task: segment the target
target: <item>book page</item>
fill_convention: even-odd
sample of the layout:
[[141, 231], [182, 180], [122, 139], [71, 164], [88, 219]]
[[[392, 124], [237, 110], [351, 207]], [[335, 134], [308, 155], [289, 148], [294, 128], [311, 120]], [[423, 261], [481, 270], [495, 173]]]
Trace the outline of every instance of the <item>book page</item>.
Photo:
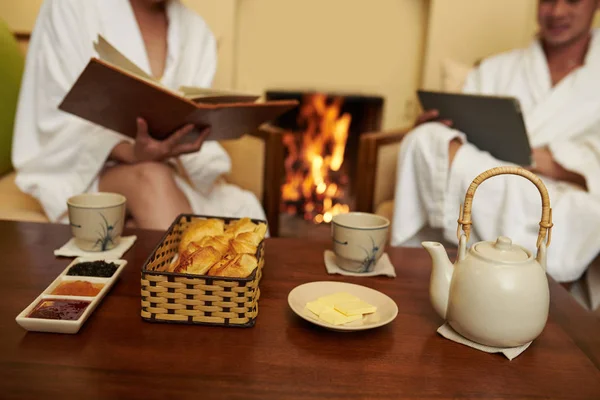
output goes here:
[[187, 99], [192, 101], [197, 104], [213, 104], [215, 105], [231, 103], [257, 103], [257, 96], [231, 95], [220, 95], [216, 96], [192, 97], [187, 97]]
[[[98, 34], [97, 40], [94, 44], [94, 48], [97, 52], [101, 60], [109, 63], [117, 68], [130, 73], [139, 78], [164, 87], [159, 81], [148, 74], [139, 67], [120, 52], [102, 36]], [[206, 103], [219, 103], [217, 97], [223, 97], [223, 102], [252, 102], [257, 100], [260, 96], [253, 94], [197, 87], [181, 86], [178, 91], [167, 89], [190, 100], [201, 101], [202, 98], [206, 98]]]
[[94, 42], [94, 48], [97, 52], [101, 60], [111, 65], [116, 68], [129, 73], [140, 79], [161, 87], [166, 90], [179, 96], [184, 96], [183, 92], [171, 89], [162, 84], [159, 80], [152, 77], [121, 53], [102, 36], [98, 34], [97, 42]]
[[212, 98], [216, 98], [221, 96], [225, 97], [250, 99], [252, 98], [255, 100], [261, 96], [253, 94], [234, 91], [222, 90], [210, 88], [206, 88], [185, 86], [180, 86], [179, 90], [186, 98], [191, 99]]
[[160, 82], [149, 75], [131, 61], [113, 46], [102, 36], [98, 34], [97, 42], [94, 42], [94, 48], [99, 55], [100, 59], [109, 63], [116, 67], [126, 71], [139, 77], [153, 82], [160, 85]]

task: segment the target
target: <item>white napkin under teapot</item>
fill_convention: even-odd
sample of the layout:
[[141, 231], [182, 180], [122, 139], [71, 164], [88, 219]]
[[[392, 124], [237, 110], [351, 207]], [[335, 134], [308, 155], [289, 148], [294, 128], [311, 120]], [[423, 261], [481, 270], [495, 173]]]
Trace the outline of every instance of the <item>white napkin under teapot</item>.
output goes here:
[[514, 359], [526, 350], [532, 342], [530, 342], [518, 347], [502, 348], [487, 346], [473, 342], [459, 334], [447, 323], [445, 323], [436, 331], [441, 335], [446, 338], [453, 341], [473, 348], [482, 351], [489, 353], [500, 353], [500, 352], [510, 360]]

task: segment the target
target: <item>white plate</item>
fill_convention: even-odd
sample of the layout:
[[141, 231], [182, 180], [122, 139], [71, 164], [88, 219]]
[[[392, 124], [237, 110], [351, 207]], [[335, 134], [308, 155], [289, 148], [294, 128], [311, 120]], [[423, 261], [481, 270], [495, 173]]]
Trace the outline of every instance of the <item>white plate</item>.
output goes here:
[[[116, 263], [118, 268], [110, 278], [103, 278], [83, 276], [67, 275], [66, 274], [70, 267], [78, 263], [85, 261], [93, 261], [93, 259], [77, 258], [67, 266], [57, 278], [28, 306], [16, 317], [16, 322], [25, 329], [29, 331], [61, 333], [73, 334], [77, 333], [102, 299], [112, 287], [128, 262], [120, 259], [108, 259], [103, 261]], [[51, 300], [55, 299], [70, 300], [76, 301], [78, 300], [90, 302], [81, 316], [76, 320], [62, 320], [35, 318], [26, 317], [35, 307], [40, 302], [46, 299]], [[51, 291], [63, 281], [72, 281], [74, 280], [82, 280], [94, 283], [103, 283], [104, 287], [96, 296], [90, 297], [59, 295], [52, 295]]]
[[[378, 291], [364, 286], [342, 282], [324, 281], [318, 281], [304, 284], [296, 287], [288, 294], [288, 302], [291, 308], [297, 315], [306, 320], [317, 325], [333, 330], [340, 331], [357, 331], [375, 328], [385, 325], [394, 320], [398, 313], [398, 309], [396, 303], [388, 296]], [[336, 293], [338, 292], [345, 292], [353, 295], [368, 303], [377, 307], [377, 311], [373, 314], [367, 315], [361, 320], [342, 325], [333, 325], [321, 320], [309, 311], [305, 309], [306, 303], [313, 301], [322, 296]]]

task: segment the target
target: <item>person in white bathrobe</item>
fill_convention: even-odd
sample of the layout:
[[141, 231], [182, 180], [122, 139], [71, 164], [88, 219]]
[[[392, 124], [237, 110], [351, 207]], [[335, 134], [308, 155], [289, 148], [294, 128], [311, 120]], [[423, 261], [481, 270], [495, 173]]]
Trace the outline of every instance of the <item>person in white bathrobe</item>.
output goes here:
[[122, 193], [127, 199], [128, 213], [137, 227], [165, 229], [180, 212], [219, 216], [265, 218], [261, 205], [254, 195], [226, 182], [221, 178], [231, 169], [231, 161], [222, 147], [216, 141], [205, 141], [208, 129], [193, 143], [181, 139], [195, 127], [184, 126], [165, 141], [156, 141], [149, 136], [146, 121], [137, 119], [138, 135], [134, 140], [61, 111], [58, 106], [88, 62], [91, 57], [98, 57], [92, 45], [99, 34], [145, 71], [173, 89], [183, 86], [210, 87], [216, 68], [216, 45], [214, 37], [204, 20], [177, 0], [46, 0], [41, 7], [30, 42], [15, 124], [12, 160], [17, 173], [16, 182], [21, 190], [34, 196], [40, 201], [51, 222], [67, 222], [67, 198], [80, 193], [102, 191]]
[[[534, 172], [542, 178], [549, 191], [553, 215], [552, 243], [548, 250], [548, 273], [561, 283], [577, 280], [600, 251], [600, 31], [591, 29], [594, 13], [599, 5], [599, 0], [540, 0], [538, 7], [539, 35], [529, 47], [508, 52], [486, 59], [469, 75], [463, 91], [474, 94], [512, 96], [520, 101], [530, 142], [533, 148]], [[395, 246], [420, 244], [420, 240], [443, 240], [456, 244], [457, 218], [468, 187], [475, 177], [486, 170], [507, 164], [478, 149], [467, 141], [465, 135], [451, 127], [451, 121], [431, 121], [437, 117], [436, 110], [429, 110], [421, 116], [416, 127], [403, 141], [400, 149], [391, 242]], [[518, 176], [502, 175], [486, 181], [477, 191], [472, 207], [472, 241], [491, 240], [504, 235], [535, 253], [541, 212], [541, 199], [536, 187], [529, 181]]]

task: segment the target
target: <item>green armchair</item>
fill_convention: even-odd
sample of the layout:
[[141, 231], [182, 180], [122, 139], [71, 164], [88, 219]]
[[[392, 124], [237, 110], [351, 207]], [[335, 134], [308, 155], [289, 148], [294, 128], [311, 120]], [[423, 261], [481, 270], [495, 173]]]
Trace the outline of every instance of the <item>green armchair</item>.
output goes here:
[[24, 67], [24, 57], [12, 32], [6, 24], [0, 20], [0, 86], [3, 90], [0, 90], [0, 219], [21, 220], [43, 222], [47, 221], [44, 211], [36, 199], [20, 191], [15, 182], [15, 175], [11, 162], [11, 149], [14, 123], [20, 85]]

